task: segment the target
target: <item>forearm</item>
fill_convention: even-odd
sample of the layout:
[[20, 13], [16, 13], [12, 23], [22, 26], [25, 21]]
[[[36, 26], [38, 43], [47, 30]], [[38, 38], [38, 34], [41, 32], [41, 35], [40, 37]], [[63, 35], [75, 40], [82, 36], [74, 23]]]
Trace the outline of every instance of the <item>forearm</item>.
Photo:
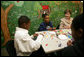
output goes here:
[[39, 49], [41, 44], [41, 41], [43, 37], [42, 35], [39, 35], [35, 41], [33, 42], [32, 43], [32, 51], [35, 51]]
[[65, 27], [62, 25], [61, 24], [59, 28], [62, 29]]
[[42, 35], [39, 35], [36, 40], [38, 42], [41, 44], [41, 41], [43, 37]]
[[39, 28], [40, 31], [46, 31], [48, 29], [43, 28]]
[[34, 36], [33, 35], [30, 36], [33, 40]]

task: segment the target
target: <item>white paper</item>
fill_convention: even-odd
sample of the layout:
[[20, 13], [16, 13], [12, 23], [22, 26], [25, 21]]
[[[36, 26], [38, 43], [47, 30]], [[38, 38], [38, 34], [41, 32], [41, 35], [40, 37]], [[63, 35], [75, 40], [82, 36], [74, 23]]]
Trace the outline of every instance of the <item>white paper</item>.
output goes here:
[[58, 38], [63, 40], [68, 39], [67, 36], [63, 35], [58, 35]]

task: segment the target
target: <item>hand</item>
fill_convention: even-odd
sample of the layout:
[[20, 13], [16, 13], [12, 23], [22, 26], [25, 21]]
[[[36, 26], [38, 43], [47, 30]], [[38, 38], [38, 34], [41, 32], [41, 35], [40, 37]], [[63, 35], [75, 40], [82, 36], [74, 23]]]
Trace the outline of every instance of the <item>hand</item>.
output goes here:
[[56, 27], [54, 27], [53, 30], [56, 30]]
[[72, 45], [72, 41], [70, 39], [67, 43], [68, 46], [71, 46]]
[[44, 34], [40, 33], [40, 36], [41, 34], [44, 38]]
[[50, 31], [54, 28], [50, 28], [48, 30]]
[[70, 26], [65, 26], [66, 29], [70, 29]]
[[34, 34], [33, 36], [36, 37], [34, 36], [38, 36], [38, 34]]

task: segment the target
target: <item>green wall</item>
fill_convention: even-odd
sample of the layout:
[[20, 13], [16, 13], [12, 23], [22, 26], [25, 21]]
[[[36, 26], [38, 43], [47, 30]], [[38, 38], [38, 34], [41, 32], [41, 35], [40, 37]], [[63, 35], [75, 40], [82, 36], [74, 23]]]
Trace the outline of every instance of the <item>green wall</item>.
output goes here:
[[[72, 9], [72, 15], [70, 16], [74, 17], [79, 14], [79, 8], [77, 4], [73, 3], [70, 1], [66, 3], [62, 1], [57, 1], [55, 2], [60, 4], [58, 5], [56, 5], [54, 1], [24, 1], [20, 3], [17, 4], [19, 5], [18, 7], [15, 3], [15, 1], [1, 1], [1, 5], [5, 10], [10, 4], [14, 4], [14, 7], [12, 8], [8, 14], [8, 20], [7, 18], [8, 23], [8, 27], [11, 35], [11, 38], [14, 38], [15, 28], [16, 27], [18, 26], [18, 19], [21, 15], [25, 15], [29, 17], [31, 20], [31, 25], [29, 30], [29, 34], [34, 34], [35, 32], [35, 30], [36, 32], [39, 26], [42, 21], [42, 18], [39, 19], [37, 18], [38, 14], [38, 9], [41, 9], [40, 3], [42, 3], [44, 5], [49, 5], [51, 9], [50, 18], [50, 19], [53, 23], [54, 28], [55, 27], [60, 23], [60, 19], [64, 17], [64, 10], [67, 9]], [[1, 30], [1, 43], [3, 43], [4, 39], [3, 38], [3, 34]], [[78, 7], [75, 7], [76, 6]]]

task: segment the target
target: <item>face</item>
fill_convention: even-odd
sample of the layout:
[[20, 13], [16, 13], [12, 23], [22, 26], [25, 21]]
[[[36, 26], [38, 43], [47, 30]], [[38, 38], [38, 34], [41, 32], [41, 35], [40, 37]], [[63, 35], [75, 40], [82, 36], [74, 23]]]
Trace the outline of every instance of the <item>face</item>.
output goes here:
[[70, 13], [68, 11], [65, 15], [66, 19], [69, 19], [70, 17]]
[[23, 24], [24, 28], [28, 30], [30, 27], [30, 20], [27, 24], [25, 23]]
[[48, 23], [49, 23], [49, 16], [46, 16], [44, 19], [45, 22]]
[[75, 30], [74, 27], [71, 26], [72, 34], [72, 36], [74, 39], [75, 40], [81, 39], [83, 36], [83, 30], [81, 29]]

